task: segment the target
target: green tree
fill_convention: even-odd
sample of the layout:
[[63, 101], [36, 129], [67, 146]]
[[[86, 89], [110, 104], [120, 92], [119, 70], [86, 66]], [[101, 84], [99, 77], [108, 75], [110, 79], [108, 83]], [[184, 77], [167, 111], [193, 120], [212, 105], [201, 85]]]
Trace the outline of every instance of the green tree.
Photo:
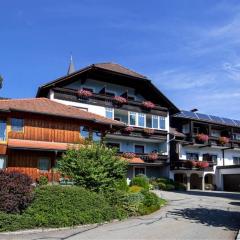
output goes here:
[[126, 178], [127, 168], [128, 163], [124, 160], [117, 156], [115, 149], [111, 149], [99, 144], [94, 143], [92, 144], [86, 144], [79, 147], [79, 149], [69, 149], [58, 162], [58, 168], [61, 173], [65, 176], [72, 178], [76, 185], [79, 185], [92, 190], [97, 191], [114, 189], [122, 179]]

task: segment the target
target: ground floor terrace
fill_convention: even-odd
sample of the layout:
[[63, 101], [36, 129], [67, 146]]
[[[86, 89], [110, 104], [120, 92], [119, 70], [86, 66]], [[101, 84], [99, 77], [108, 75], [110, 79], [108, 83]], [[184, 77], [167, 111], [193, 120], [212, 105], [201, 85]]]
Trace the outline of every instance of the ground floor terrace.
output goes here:
[[168, 201], [168, 205], [158, 211], [150, 215], [127, 219], [122, 221], [117, 221], [107, 224], [98, 224], [60, 230], [44, 231], [41, 230], [32, 232], [12, 233], [8, 234], [0, 233], [0, 239], [9, 240], [22, 239], [26, 240], [41, 239], [54, 239], [58, 240], [65, 239], [71, 240], [78, 239], [84, 239], [93, 240], [104, 239], [109, 240], [116, 239], [128, 239], [130, 240], [141, 239], [206, 239], [217, 240], [222, 239], [235, 240], [240, 226], [240, 194], [235, 193], [200, 191], [174, 192], [156, 191], [157, 194]]

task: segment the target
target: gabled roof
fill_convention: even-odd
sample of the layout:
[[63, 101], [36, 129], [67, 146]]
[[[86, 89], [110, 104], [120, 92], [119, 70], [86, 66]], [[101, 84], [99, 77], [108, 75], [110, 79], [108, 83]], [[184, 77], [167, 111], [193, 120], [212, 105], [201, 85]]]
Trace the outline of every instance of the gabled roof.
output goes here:
[[73, 119], [92, 121], [98, 123], [102, 124], [106, 124], [116, 126], [125, 126], [125, 124], [121, 122], [115, 120], [109, 119], [99, 115], [92, 113], [73, 107], [69, 106], [50, 100], [46, 98], [33, 98], [31, 99], [16, 99], [4, 100], [0, 100], [0, 111], [10, 112], [13, 111], [22, 112], [26, 112], [54, 116]]
[[109, 62], [107, 63], [101, 63], [93, 64], [93, 66], [103, 69], [105, 69], [111, 71], [116, 72], [127, 75], [139, 78], [147, 79], [147, 77], [140, 74], [134, 71], [122, 66], [121, 65], [116, 63]]
[[236, 120], [222, 117], [211, 115], [195, 112], [182, 110], [181, 112], [174, 115], [172, 116], [178, 118], [191, 119], [203, 122], [212, 123], [216, 124], [229, 126], [236, 127], [240, 127], [240, 120]]
[[47, 97], [49, 90], [55, 87], [61, 87], [75, 81], [79, 80], [84, 74], [88, 76], [88, 74], [94, 73], [101, 74], [106, 74], [111, 77], [111, 81], [117, 84], [130, 84], [137, 89], [140, 89], [142, 93], [146, 95], [150, 98], [157, 99], [154, 103], [161, 105], [159, 102], [163, 103], [170, 109], [171, 113], [175, 113], [180, 111], [153, 83], [146, 77], [116, 63], [97, 63], [88, 66], [77, 71], [73, 73], [59, 78], [53, 81], [47, 83], [39, 87], [36, 97]]

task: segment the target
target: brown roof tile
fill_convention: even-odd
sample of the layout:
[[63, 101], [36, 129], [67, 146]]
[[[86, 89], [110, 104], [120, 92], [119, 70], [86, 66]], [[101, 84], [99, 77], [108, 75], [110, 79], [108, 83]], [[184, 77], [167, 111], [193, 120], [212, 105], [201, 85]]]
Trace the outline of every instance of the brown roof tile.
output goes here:
[[4, 100], [0, 100], [0, 111], [21, 111], [34, 113], [39, 114], [43, 114], [61, 117], [68, 118], [70, 118], [93, 121], [100, 123], [107, 124], [111, 124], [114, 126], [124, 126], [125, 124], [121, 122], [117, 121], [92, 113], [73, 107], [69, 106], [50, 100], [46, 98], [34, 98], [30, 99], [16, 99]]
[[108, 63], [97, 63], [92, 65], [97, 67], [115, 72], [121, 73], [122, 74], [129, 75], [135, 77], [147, 79], [147, 77], [140, 74], [127, 68], [120, 65], [116, 63], [110, 63], [112, 62]]

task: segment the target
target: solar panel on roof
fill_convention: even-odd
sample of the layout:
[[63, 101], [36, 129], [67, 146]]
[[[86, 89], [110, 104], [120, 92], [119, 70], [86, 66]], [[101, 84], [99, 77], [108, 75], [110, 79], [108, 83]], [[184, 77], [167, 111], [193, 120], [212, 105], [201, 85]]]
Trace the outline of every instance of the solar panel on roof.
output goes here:
[[200, 120], [202, 120], [211, 121], [210, 117], [208, 115], [199, 113], [196, 113], [196, 114]]
[[231, 119], [226, 118], [222, 118], [222, 119], [224, 122], [224, 123], [229, 125], [236, 126], [235, 122]]
[[222, 119], [220, 117], [209, 115], [212, 120], [212, 121], [220, 123], [224, 123]]
[[198, 118], [194, 112], [188, 111], [182, 111], [182, 112], [186, 118], [187, 117], [197, 119], [198, 119]]
[[240, 127], [240, 121], [238, 120], [234, 120], [238, 127]]

